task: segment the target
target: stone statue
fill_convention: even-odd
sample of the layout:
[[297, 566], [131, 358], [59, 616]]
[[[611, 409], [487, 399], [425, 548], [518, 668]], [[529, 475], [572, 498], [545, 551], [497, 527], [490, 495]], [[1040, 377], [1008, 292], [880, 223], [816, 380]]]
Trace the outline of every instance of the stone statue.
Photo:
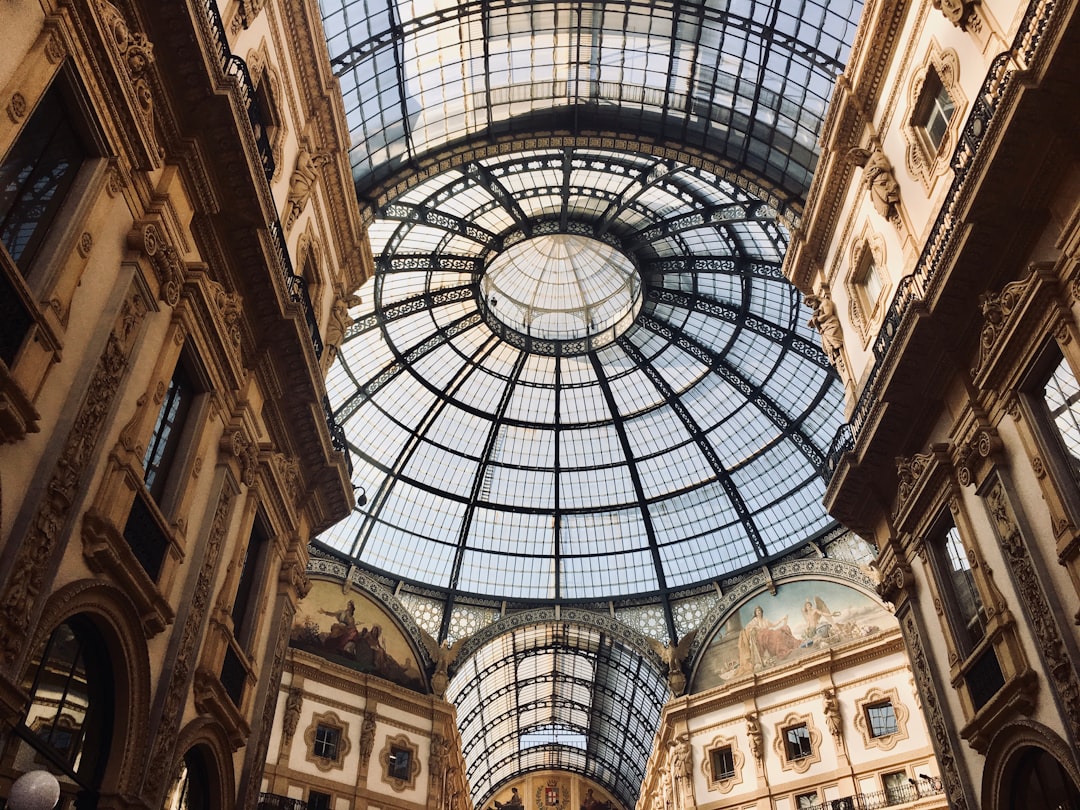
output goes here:
[[431, 676], [431, 686], [433, 694], [439, 698], [444, 698], [449, 679], [448, 669], [457, 658], [466, 638], [459, 639], [452, 645], [445, 639], [441, 644], [421, 628], [421, 637], [431, 657], [434, 666]]
[[312, 152], [303, 146], [298, 153], [295, 166], [291, 178], [283, 218], [283, 227], [287, 232], [296, 221], [303, 210], [310, 196], [312, 188], [317, 180], [319, 170], [329, 162], [329, 154], [325, 152]]
[[679, 697], [684, 693], [686, 686], [686, 679], [683, 669], [683, 664], [697, 633], [697, 629], [689, 631], [677, 644], [663, 643], [651, 638], [647, 639], [653, 649], [667, 665], [668, 671], [668, 684], [674, 697]]
[[828, 728], [831, 734], [835, 737], [839, 737], [841, 733], [841, 719], [839, 703], [834, 693], [830, 690], [823, 691], [824, 708], [824, 712]]
[[809, 327], [816, 329], [820, 333], [822, 346], [827, 358], [832, 365], [839, 367], [841, 355], [844, 343], [842, 325], [836, 311], [836, 307], [829, 294], [828, 288], [822, 287], [817, 294], [806, 295], [803, 302], [812, 309], [812, 316], [808, 322]]
[[287, 745], [292, 738], [295, 732], [299, 721], [303, 699], [303, 690], [296, 688], [292, 688], [289, 692], [286, 701], [283, 717], [283, 733], [284, 745]]
[[899, 185], [895, 176], [892, 165], [879, 146], [875, 145], [873, 149], [855, 148], [851, 149], [848, 154], [855, 163], [863, 168], [862, 183], [869, 193], [872, 204], [879, 214], [891, 221], [898, 221], [898, 206], [900, 199]]
[[365, 767], [373, 749], [376, 726], [375, 715], [371, 712], [365, 710], [363, 718], [359, 742], [359, 751], [361, 767]]
[[760, 723], [753, 713], [746, 714], [747, 728], [747, 732], [750, 749], [756, 760], [761, 761], [763, 754], [763, 737]]

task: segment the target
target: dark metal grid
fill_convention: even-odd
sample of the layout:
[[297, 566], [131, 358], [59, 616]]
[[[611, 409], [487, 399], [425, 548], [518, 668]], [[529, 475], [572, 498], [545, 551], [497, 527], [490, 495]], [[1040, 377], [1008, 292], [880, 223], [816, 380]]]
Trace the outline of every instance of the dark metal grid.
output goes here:
[[[628, 807], [635, 805], [663, 704], [668, 696], [665, 674], [659, 671], [639, 652], [593, 628], [566, 623], [548, 623], [519, 627], [487, 643], [457, 669], [446, 696], [457, 708], [468, 777], [476, 807], [484, 806], [507, 780], [530, 771], [552, 768], [579, 773], [600, 783]], [[524, 742], [535, 731], [567, 734], [570, 741], [529, 747]]]
[[[819, 506], [825, 450], [835, 428], [842, 392], [806, 322], [808, 314], [777, 268], [785, 246], [782, 231], [751, 196], [701, 170], [644, 155], [561, 149], [500, 156], [433, 178], [405, 195], [409, 215], [400, 221], [377, 220], [372, 229], [378, 272], [327, 382], [337, 417], [349, 430], [359, 481], [369, 492], [369, 505], [322, 539], [374, 570], [445, 594], [447, 618], [457, 597], [570, 602], [650, 596], [666, 604], [667, 594], [772, 559], [830, 523]], [[574, 359], [541, 358], [494, 335], [480, 314], [472, 280], [494, 252], [459, 254], [477, 242], [456, 234], [483, 233], [486, 244], [509, 244], [530, 234], [566, 231], [600, 237], [627, 250], [623, 236], [651, 232], [653, 241], [639, 239], [631, 258], [648, 269], [644, 311], [617, 344]], [[746, 216], [697, 224], [689, 242], [669, 226], [694, 210], [734, 211]], [[588, 208], [585, 182], [607, 189], [604, 208]], [[529, 193], [555, 206], [530, 213]]]
[[594, 3], [536, 3], [517, 0], [440, 0], [416, 14], [413, 4], [374, 0], [320, 0], [332, 64], [342, 86], [353, 145], [351, 152], [354, 177], [361, 192], [408, 163], [415, 163], [451, 144], [543, 130], [622, 131], [707, 149], [779, 185], [797, 200], [805, 196], [816, 161], [816, 143], [834, 77], [842, 70], [862, 7], [858, 1], [788, 0], [677, 3], [652, 0]]

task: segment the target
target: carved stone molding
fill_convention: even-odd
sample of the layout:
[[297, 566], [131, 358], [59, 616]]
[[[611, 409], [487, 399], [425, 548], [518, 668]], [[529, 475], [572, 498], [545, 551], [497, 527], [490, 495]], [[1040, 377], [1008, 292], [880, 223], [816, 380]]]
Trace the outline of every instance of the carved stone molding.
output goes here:
[[[743, 774], [743, 768], [745, 761], [745, 756], [739, 748], [737, 738], [718, 735], [706, 744], [701, 769], [706, 777], [709, 790], [725, 794], [744, 781]], [[730, 747], [733, 768], [730, 775], [714, 773], [713, 751]]]
[[257, 445], [247, 437], [242, 429], [238, 428], [226, 429], [221, 439], [220, 446], [222, 451], [235, 457], [239, 462], [242, 482], [249, 487], [253, 486], [257, 480], [259, 461], [259, 453]]
[[40, 429], [38, 422], [40, 416], [29, 397], [22, 387], [11, 375], [10, 371], [5, 364], [0, 363], [0, 443], [16, 442], [25, 437], [27, 433], [37, 433]]
[[979, 426], [971, 438], [955, 447], [957, 480], [961, 486], [977, 485], [985, 475], [988, 467], [992, 465], [995, 456], [1003, 448], [1003, 443], [996, 429], [991, 426]]
[[949, 724], [943, 714], [936, 683], [923, 647], [918, 623], [912, 611], [908, 609], [901, 618], [900, 624], [908, 650], [922, 705], [943, 782], [953, 810], [968, 810], [969, 806], [963, 781], [961, 777], [949, 730]]
[[976, 33], [981, 29], [981, 21], [975, 11], [975, 7], [979, 4], [979, 0], [933, 0], [934, 8], [938, 10], [956, 27], [963, 31], [971, 30]]
[[[899, 694], [896, 688], [884, 689], [874, 687], [856, 701], [856, 715], [853, 722], [855, 727], [862, 735], [864, 746], [868, 748], [876, 748], [882, 751], [890, 751], [901, 741], [908, 739], [907, 723], [910, 713], [900, 700]], [[892, 705], [897, 730], [892, 733], [874, 736], [867, 716], [868, 707], [888, 701]]]
[[28, 109], [28, 105], [26, 99], [21, 92], [16, 91], [12, 94], [6, 107], [6, 111], [10, 120], [17, 125], [25, 116]]
[[1026, 277], [1006, 284], [999, 293], [988, 291], [979, 296], [979, 302], [983, 323], [980, 334], [979, 352], [971, 372], [975, 382], [980, 388], [988, 387], [990, 375], [1004, 353], [1004, 345], [1014, 333], [1027, 345], [1026, 336], [1040, 325], [1047, 313], [1061, 309], [1058, 294], [1057, 275], [1049, 263], [1039, 263], [1030, 265]]
[[166, 243], [160, 229], [153, 223], [137, 223], [128, 236], [129, 247], [146, 255], [149, 259], [159, 285], [159, 299], [171, 307], [175, 307], [179, 301], [181, 291], [185, 277], [185, 266], [179, 253], [170, 245]]
[[[336, 713], [331, 711], [312, 715], [311, 722], [304, 733], [304, 741], [306, 746], [305, 759], [315, 765], [318, 770], [325, 772], [336, 770], [343, 770], [345, 757], [351, 749], [352, 745], [348, 735], [349, 724], [341, 719]], [[338, 738], [333, 757], [320, 756], [315, 753], [315, 746], [319, 726], [335, 729], [338, 733]]]
[[[802, 715], [792, 712], [787, 715], [782, 721], [776, 724], [773, 737], [773, 749], [775, 753], [783, 771], [793, 771], [800, 774], [807, 772], [812, 765], [821, 761], [822, 733], [816, 728], [811, 715]], [[789, 758], [786, 746], [786, 730], [804, 725], [810, 737], [810, 754], [794, 759]]]
[[132, 31], [120, 10], [105, 0], [98, 0], [98, 5], [106, 31], [111, 40], [110, 44], [119, 57], [131, 86], [133, 96], [147, 124], [151, 124], [153, 107], [152, 93], [149, 80], [150, 66], [154, 63], [153, 46], [143, 33]]
[[127, 367], [127, 360], [139, 327], [147, 311], [146, 303], [138, 292], [132, 292], [124, 302], [114, 328], [98, 361], [79, 410], [51, 477], [43, 490], [45, 494], [13, 561], [5, 589], [0, 597], [0, 648], [5, 664], [12, 665], [25, 650], [26, 638], [54, 551], [72, 519], [71, 509], [87, 471], [104, 423]]
[[205, 552], [182, 628], [175, 661], [170, 668], [157, 734], [149, 758], [147, 783], [151, 796], [162, 796], [169, 776], [169, 763], [173, 761], [173, 747], [183, 712], [183, 707], [188, 690], [201, 627], [210, 601], [211, 586], [226, 531], [233, 495], [230, 489], [224, 489], [219, 497], [207, 539]]
[[[405, 735], [396, 735], [387, 738], [384, 746], [379, 756], [379, 760], [382, 766], [382, 781], [391, 787], [392, 791], [399, 792], [415, 789], [416, 780], [421, 768], [419, 760], [419, 747]], [[391, 775], [390, 766], [390, 756], [395, 750], [407, 752], [409, 758], [407, 775], [401, 778]]]
[[1080, 679], [1077, 674], [1076, 663], [1071, 658], [1024, 539], [1017, 517], [1002, 480], [998, 476], [986, 492], [985, 499], [993, 527], [1020, 594], [1020, 603], [1039, 642], [1038, 648], [1047, 668], [1050, 685], [1057, 697], [1069, 724], [1069, 732], [1074, 745], [1080, 740]]
[[931, 446], [927, 453], [896, 458], [897, 475], [899, 480], [896, 504], [893, 511], [894, 522], [898, 529], [909, 531], [922, 515], [933, 508], [933, 504], [950, 485], [952, 481], [953, 469], [950, 457], [950, 444], [938, 443]]

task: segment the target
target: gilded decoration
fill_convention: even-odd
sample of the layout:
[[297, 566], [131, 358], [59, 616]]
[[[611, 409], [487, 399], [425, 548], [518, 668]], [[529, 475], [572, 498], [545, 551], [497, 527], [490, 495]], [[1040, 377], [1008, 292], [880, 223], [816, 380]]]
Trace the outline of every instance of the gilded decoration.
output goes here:
[[[701, 769], [708, 781], [709, 790], [725, 794], [743, 782], [743, 767], [745, 760], [745, 756], [739, 748], [735, 737], [729, 737], [722, 735], [717, 735], [706, 745]], [[730, 749], [732, 764], [731, 772], [727, 775], [714, 772], [714, 753], [724, 749]]]
[[[311, 722], [304, 732], [305, 750], [306, 761], [313, 763], [320, 771], [327, 772], [334, 770], [343, 770], [345, 757], [351, 749], [352, 744], [348, 736], [348, 724], [341, 720], [333, 711], [322, 713], [313, 713]], [[324, 756], [317, 753], [317, 737], [320, 726], [336, 731], [337, 735], [336, 743], [333, 747], [333, 756]]]
[[[890, 751], [901, 741], [908, 739], [907, 723], [911, 713], [901, 701], [896, 688], [883, 689], [874, 687], [856, 701], [856, 713], [853, 726], [860, 732], [864, 745], [868, 748], [875, 748], [885, 751]], [[866, 708], [889, 701], [893, 710], [897, 731], [890, 733], [876, 736], [872, 734]]]
[[[807, 772], [812, 765], [821, 761], [822, 734], [816, 727], [811, 716], [790, 712], [780, 723], [776, 724], [773, 737], [773, 750], [781, 764], [781, 771], [793, 771], [800, 774]], [[810, 752], [804, 755], [792, 758], [788, 749], [787, 732], [805, 727], [809, 740]]]
[[419, 749], [405, 734], [388, 737], [379, 755], [379, 760], [382, 766], [382, 781], [387, 784], [396, 792], [415, 789], [417, 777], [420, 772]]

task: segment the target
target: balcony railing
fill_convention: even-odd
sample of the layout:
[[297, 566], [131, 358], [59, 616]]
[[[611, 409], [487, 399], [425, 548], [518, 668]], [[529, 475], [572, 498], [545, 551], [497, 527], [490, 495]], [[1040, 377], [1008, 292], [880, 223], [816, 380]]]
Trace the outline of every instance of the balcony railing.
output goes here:
[[[262, 163], [267, 183], [271, 182], [275, 169], [274, 159], [253, 84], [246, 63], [231, 52], [226, 31], [215, 0], [202, 0], [202, 6], [213, 37], [214, 52], [224, 73], [235, 79], [247, 112], [249, 123]], [[302, 307], [309, 338], [317, 358], [321, 359], [324, 349], [317, 320], [305, 279], [295, 274], [280, 221], [276, 216], [267, 226], [289, 298]], [[336, 421], [328, 402], [324, 399], [324, 411], [334, 447], [344, 453], [351, 476], [352, 466], [344, 431]]]
[[917, 780], [909, 780], [907, 784], [899, 785], [882, 791], [856, 794], [802, 808], [799, 810], [881, 810], [881, 808], [896, 807], [943, 794], [944, 790], [940, 779], [935, 777]]
[[879, 398], [876, 384], [882, 367], [895, 337], [915, 304], [923, 300], [938, 269], [939, 252], [950, 239], [956, 226], [954, 211], [964, 190], [968, 175], [1002, 100], [1016, 79], [1017, 68], [1011, 64], [1015, 59], [1024, 69], [1030, 65], [1047, 26], [1046, 17], [1054, 13], [1055, 4], [1032, 3], [1029, 8], [1008, 52], [1000, 53], [992, 63], [961, 134], [950, 162], [954, 178], [912, 273], [902, 279], [887, 312], [881, 329], [872, 347], [875, 363], [868, 376], [849, 423], [840, 426], [834, 438], [827, 462], [829, 469], [834, 470], [843, 452], [852, 450], [874, 404]]
[[258, 810], [307, 810], [307, 804], [304, 800], [291, 798], [285, 796], [269, 793], [261, 793], [259, 797], [258, 806]]

